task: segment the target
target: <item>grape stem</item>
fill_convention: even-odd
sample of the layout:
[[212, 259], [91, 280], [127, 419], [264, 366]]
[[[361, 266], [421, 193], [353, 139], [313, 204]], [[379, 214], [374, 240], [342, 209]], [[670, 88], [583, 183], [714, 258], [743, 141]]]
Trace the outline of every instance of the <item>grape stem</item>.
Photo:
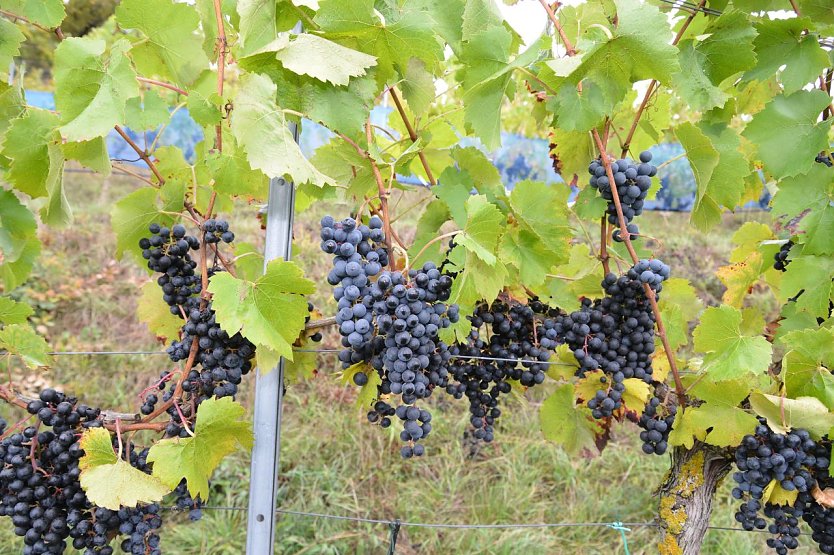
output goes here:
[[[216, 48], [217, 50], [217, 64], [218, 68], [217, 85], [217, 93], [222, 100], [224, 88], [225, 67], [227, 48], [227, 42], [221, 4], [221, 0], [214, 0], [213, 4], [218, 35]], [[218, 152], [222, 152], [222, 122], [215, 125], [215, 148]], [[207, 210], [210, 216], [211, 210]]]
[[609, 255], [607, 249], [608, 232], [606, 216], [604, 214], [601, 218], [601, 238], [599, 255], [599, 259], [601, 262], [606, 275], [610, 272], [609, 261]]
[[[675, 387], [679, 402], [683, 406], [685, 402], [685, 391], [677, 367], [674, 354], [669, 343], [654, 291], [648, 284], [644, 282], [643, 286], [645, 294], [652, 308], [657, 326], [657, 334], [660, 338], [675, 382]], [[612, 185], [611, 190], [616, 210], [622, 238], [632, 260], [636, 264], [639, 260], [630, 238], [622, 208], [617, 187]], [[614, 184], [615, 182], [609, 156], [597, 130], [593, 128], [591, 132], [610, 183]]]
[[158, 187], [161, 187], [165, 182], [165, 180], [156, 166], [151, 160], [147, 153], [132, 140], [118, 124], [113, 127], [116, 131], [137, 154], [143, 162], [145, 162], [156, 178], [158, 182]]
[[[414, 128], [408, 118], [395, 87], [391, 85], [389, 92], [392, 98], [412, 142], [413, 144], [418, 140], [418, 136]], [[436, 186], [437, 184], [426, 158], [424, 152], [420, 149], [418, 156], [426, 174], [428, 180], [432, 186]]]
[[138, 81], [143, 83], [160, 87], [176, 92], [181, 95], [188, 96], [188, 92], [172, 84], [165, 82], [159, 80], [142, 77], [137, 77]]
[[[392, 269], [397, 270], [397, 265], [392, 244], [392, 234], [388, 201], [389, 194], [386, 188], [378, 166], [373, 158], [368, 151], [363, 151], [356, 146], [359, 151], [369, 162], [378, 188], [378, 192], [381, 208], [383, 224], [385, 232], [385, 242], [389, 257], [389, 263]], [[367, 143], [369, 150], [373, 140], [373, 133], [369, 119], [365, 124], [365, 132]]]
[[[412, 261], [417, 261], [420, 257], [427, 249], [430, 246], [444, 239], [452, 237], [464, 232], [461, 230], [456, 230], [435, 237], [426, 243], [418, 252], [413, 258]], [[410, 268], [408, 265], [403, 271], [404, 274], [406, 274]]]

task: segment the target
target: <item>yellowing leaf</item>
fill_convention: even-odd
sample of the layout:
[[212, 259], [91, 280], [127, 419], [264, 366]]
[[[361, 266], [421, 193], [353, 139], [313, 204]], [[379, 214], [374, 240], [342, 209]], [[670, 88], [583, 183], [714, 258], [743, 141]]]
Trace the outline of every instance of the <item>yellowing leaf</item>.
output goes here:
[[381, 384], [381, 379], [378, 373], [367, 362], [361, 362], [353, 365], [343, 371], [341, 375], [341, 382], [346, 385], [357, 387], [353, 379], [358, 372], [364, 372], [368, 378], [367, 384], [361, 386], [360, 391], [357, 397], [356, 404], [359, 408], [367, 409], [372, 406], [378, 395], [377, 387]]
[[785, 398], [756, 392], [750, 395], [750, 404], [755, 412], [766, 419], [769, 427], [777, 433], [786, 433], [792, 429], [800, 428], [808, 431], [814, 439], [818, 439], [829, 432], [834, 424], [834, 415], [819, 399], [812, 397], [800, 397], [796, 399]]
[[635, 378], [629, 378], [624, 380], [625, 389], [622, 396], [622, 401], [628, 411], [635, 411], [641, 414], [651, 394], [651, 386], [642, 380]]
[[772, 505], [788, 505], [792, 506], [796, 500], [799, 492], [795, 489], [791, 491], [785, 490], [778, 481], [774, 479], [768, 485], [763, 492], [762, 497], [763, 501]]
[[162, 300], [162, 292], [155, 281], [149, 281], [142, 286], [140, 298], [137, 303], [137, 318], [148, 326], [149, 330], [157, 336], [169, 339], [176, 338], [184, 322], [182, 318], [176, 316], [171, 313], [168, 305]]
[[202, 500], [208, 499], [209, 491], [208, 480], [221, 460], [237, 448], [251, 448], [253, 437], [249, 422], [239, 420], [244, 416], [245, 409], [228, 397], [219, 399], [211, 398], [200, 403], [197, 413], [193, 437], [164, 439], [152, 446], [149, 451], [147, 461], [153, 463], [153, 475], [172, 490], [185, 478], [189, 493], [195, 498], [199, 495]]
[[89, 500], [96, 505], [116, 511], [123, 507], [134, 507], [141, 503], [150, 503], [159, 501], [172, 489], [165, 486], [162, 482], [132, 466], [127, 462], [119, 458], [113, 450], [110, 433], [103, 428], [91, 428], [85, 431], [80, 441], [84, 454], [79, 461], [80, 475], [79, 480]]
[[727, 288], [723, 296], [722, 301], [726, 304], [739, 308], [742, 306], [743, 302], [751, 287], [758, 281], [762, 267], [763, 258], [761, 253], [755, 251], [751, 252], [746, 260], [720, 268], [716, 271], [716, 275], [719, 279]]
[[540, 420], [544, 437], [563, 446], [567, 452], [575, 454], [585, 449], [590, 449], [594, 447], [595, 434], [599, 432], [599, 428], [591, 417], [590, 410], [583, 406], [577, 406], [574, 396], [574, 387], [570, 384], [562, 384], [542, 404], [540, 410]]

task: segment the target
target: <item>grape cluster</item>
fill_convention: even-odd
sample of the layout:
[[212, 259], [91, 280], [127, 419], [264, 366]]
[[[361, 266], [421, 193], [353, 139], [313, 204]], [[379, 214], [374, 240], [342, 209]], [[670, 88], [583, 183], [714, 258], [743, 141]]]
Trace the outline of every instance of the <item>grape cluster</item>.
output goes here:
[[774, 263], [773, 268], [784, 273], [791, 261], [788, 257], [791, 250], [794, 245], [793, 241], [790, 240], [780, 246], [780, 250], [774, 255]]
[[825, 152], [820, 152], [815, 158], [815, 162], [824, 164], [829, 167], [834, 166], [834, 160], [833, 162], [831, 156]]
[[225, 243], [233, 243], [235, 236], [233, 232], [229, 230], [229, 225], [227, 221], [219, 219], [209, 219], [204, 222], [202, 227], [204, 240], [207, 244], [216, 244], [221, 242], [221, 240]]
[[400, 435], [401, 440], [408, 443], [401, 447], [401, 456], [406, 459], [416, 456], [422, 456], [425, 452], [424, 446], [416, 442], [428, 436], [431, 431], [431, 415], [428, 410], [418, 408], [414, 406], [400, 405], [395, 412], [396, 415], [403, 423], [404, 428]]
[[[735, 460], [738, 471], [732, 475], [736, 485], [732, 492], [733, 497], [743, 501], [734, 518], [747, 530], [768, 528], [773, 537], [768, 540], [768, 545], [781, 555], [798, 546], [799, 529], [798, 525], [800, 517], [810, 522], [823, 515], [810, 494], [817, 482], [817, 476], [827, 473], [830, 462], [830, 446], [814, 441], [806, 430], [797, 429], [785, 434], [774, 433], [766, 424], [761, 417], [754, 433], [745, 436], [735, 451]], [[764, 491], [774, 479], [785, 491], [797, 491], [797, 497], [793, 505], [774, 505], [763, 501]], [[762, 509], [765, 516], [773, 521], [770, 525], [760, 515]]]
[[643, 443], [642, 450], [647, 454], [654, 454], [661, 455], [665, 453], [668, 447], [668, 437], [674, 423], [677, 408], [674, 406], [668, 407], [666, 416], [659, 415], [658, 410], [661, 406], [661, 400], [657, 397], [652, 397], [646, 406], [638, 421], [638, 426], [644, 430], [640, 432], [640, 438]]
[[[621, 159], [611, 163], [611, 170], [625, 220], [629, 224], [634, 217], [642, 213], [646, 195], [651, 185], [651, 178], [657, 174], [657, 167], [651, 164], [652, 156], [651, 152], [645, 151], [640, 153], [638, 164], [626, 159]], [[619, 222], [615, 204], [613, 198], [612, 185], [609, 180], [603, 163], [598, 159], [591, 162], [588, 169], [591, 175], [590, 184], [593, 188], [598, 189], [604, 199], [608, 201], [607, 211], [608, 222], [615, 225]], [[635, 224], [627, 225], [627, 230], [632, 240], [639, 232]], [[613, 239], [618, 242], [623, 240], [620, 230], [614, 230]]]
[[200, 277], [195, 271], [197, 264], [190, 256], [189, 250], [198, 250], [199, 242], [196, 237], [187, 235], [185, 227], [178, 224], [169, 229], [153, 222], [149, 227], [151, 237], [140, 239], [139, 244], [143, 256], [148, 262], [149, 270], [163, 274], [156, 280], [163, 292], [163, 299], [169, 306], [172, 314], [181, 316], [183, 310], [188, 310], [193, 304], [193, 299], [197, 298], [202, 289]]
[[494, 438], [494, 423], [501, 413], [498, 403], [499, 395], [511, 392], [510, 380], [515, 380], [528, 387], [543, 383], [551, 351], [557, 346], [556, 317], [560, 313], [550, 309], [538, 300], [534, 299], [527, 305], [516, 302], [507, 303], [500, 300], [479, 305], [469, 318], [472, 328], [466, 341], [452, 345], [450, 351], [454, 357], [449, 368], [454, 381], [445, 386], [447, 393], [459, 399], [465, 395], [470, 403], [470, 422], [474, 430], [473, 437], [490, 443]]
[[624, 276], [618, 277], [612, 273], [607, 274], [602, 283], [606, 296], [597, 300], [584, 299], [579, 310], [558, 319], [556, 327], [557, 336], [569, 346], [580, 365], [577, 375], [583, 376], [588, 372], [600, 370], [605, 374], [599, 380], [606, 389], [599, 389], [593, 398], [587, 401], [593, 417], [599, 419], [612, 416], [614, 412], [622, 406], [622, 396], [625, 389], [624, 380], [628, 378], [636, 378], [652, 384], [651, 356], [654, 351], [654, 316], [642, 285], [647, 282], [654, 291], [660, 291], [662, 281], [669, 276], [669, 268], [658, 259], [638, 261]]
[[[347, 218], [337, 223], [330, 215], [321, 219], [321, 249], [326, 253], [334, 255], [333, 266], [327, 277], [328, 283], [334, 286], [334, 297], [338, 304], [336, 319], [344, 348], [338, 355], [344, 369], [354, 364], [369, 361], [374, 353], [374, 334], [370, 279], [380, 273], [383, 267], [388, 265], [388, 253], [384, 246], [385, 237], [382, 220], [376, 216], [371, 217], [367, 225], [359, 224], [352, 218]], [[363, 376], [356, 374], [357, 384], [364, 385]]]
[[[391, 424], [391, 417], [396, 414], [396, 410], [389, 404], [383, 400], [377, 400], [374, 405], [371, 411], [368, 412], [367, 416], [369, 423], [376, 424], [383, 428], [388, 428]], [[367, 380], [367, 376], [365, 376], [365, 380]]]
[[[834, 554], [834, 509], [817, 503], [812, 500], [807, 505], [802, 515], [803, 520], [808, 524], [812, 532], [811, 536], [813, 541], [817, 543], [820, 551], [825, 554]], [[816, 473], [820, 488], [825, 488], [833, 486], [831, 477], [822, 475], [825, 473]]]

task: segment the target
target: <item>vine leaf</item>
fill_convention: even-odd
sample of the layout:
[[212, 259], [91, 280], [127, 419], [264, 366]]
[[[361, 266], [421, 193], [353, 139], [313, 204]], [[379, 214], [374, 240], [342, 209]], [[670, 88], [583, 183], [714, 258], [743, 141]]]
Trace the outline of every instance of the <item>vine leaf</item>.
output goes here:
[[223, 151], [219, 152], [208, 142], [203, 142], [203, 148], [197, 150], [197, 159], [195, 163], [198, 179], [207, 182], [213, 181], [213, 190], [226, 195], [240, 197], [248, 200], [265, 201], [268, 193], [268, 179], [262, 171], [252, 169], [246, 156], [246, 152], [237, 143], [232, 136], [226, 136], [223, 142]]
[[285, 69], [300, 75], [306, 75], [323, 82], [329, 82], [337, 86], [347, 86], [351, 78], [365, 75], [367, 69], [376, 65], [376, 57], [346, 47], [316, 35], [302, 33], [294, 36], [282, 35], [251, 55], [258, 55], [267, 52], [272, 53]]
[[[808, 172], [815, 163], [813, 157], [807, 155], [808, 152], [818, 152], [828, 147], [827, 134], [832, 120], [818, 121], [818, 116], [831, 99], [827, 94], [818, 90], [812, 91], [798, 91], [789, 96], [781, 95], [777, 96], [760, 112], [755, 114], [744, 130], [743, 136], [754, 144], [766, 170], [778, 178], [794, 176]], [[785, 137], [791, 137], [791, 141], [785, 141]]]
[[685, 40], [679, 43], [681, 72], [675, 75], [673, 79], [681, 98], [696, 109], [705, 111], [715, 107], [723, 106], [729, 97], [720, 87], [723, 81], [736, 73], [752, 68], [757, 61], [753, 49], [753, 41], [757, 34], [750, 22], [748, 15], [737, 10], [728, 10], [708, 25], [701, 35], [701, 40]]
[[681, 278], [672, 278], [663, 283], [663, 291], [658, 304], [662, 314], [668, 341], [673, 349], [689, 343], [689, 323], [699, 315], [703, 306], [694, 289], [688, 280]]
[[550, 396], [542, 403], [539, 414], [543, 434], [546, 439], [558, 443], [570, 454], [576, 454], [585, 449], [589, 450], [595, 447], [595, 435], [601, 431], [591, 417], [590, 409], [583, 405], [577, 406], [574, 396], [574, 386], [568, 383], [558, 386]]
[[800, 241], [803, 245], [803, 254], [834, 254], [834, 246], [830, 239], [834, 231], [834, 207], [831, 202], [834, 198], [834, 190], [831, 173], [827, 167], [822, 164], [814, 164], [809, 172], [798, 176], [784, 179], [779, 184], [779, 189], [773, 200], [773, 213], [783, 219], [798, 219], [797, 229]]
[[123, 507], [134, 507], [141, 503], [150, 503], [159, 501], [172, 489], [167, 487], [158, 479], [139, 470], [117, 456], [113, 449], [110, 433], [103, 428], [92, 428], [85, 431], [79, 442], [84, 454], [79, 461], [80, 476], [79, 481], [89, 500], [96, 505], [116, 511]]
[[786, 95], [797, 91], [816, 78], [824, 69], [830, 66], [828, 55], [819, 45], [817, 34], [805, 32], [815, 24], [809, 19], [805, 17], [788, 19], [760, 19], [756, 26], [758, 35], [754, 41], [757, 65], [745, 74], [744, 78], [764, 81], [773, 77], [781, 68], [781, 81]]
[[[240, 20], [238, 27], [240, 40], [238, 47], [237, 58], [241, 59], [250, 55], [275, 40], [280, 32], [293, 27], [295, 20], [288, 22], [282, 16], [278, 8], [280, 4], [272, 0], [240, 0], [236, 2], [236, 7]], [[296, 17], [297, 13], [293, 11], [291, 16]]]
[[0, 189], [0, 252], [2, 256], [0, 264], [0, 278], [3, 282], [6, 292], [14, 289], [28, 277], [32, 269], [34, 261], [40, 253], [41, 244], [37, 236], [37, 225], [34, 215], [20, 201], [12, 191]]
[[784, 356], [782, 360], [782, 367], [786, 392], [788, 396], [796, 398], [806, 396], [814, 397], [820, 400], [830, 410], [834, 410], [834, 377], [831, 371], [834, 367], [834, 330], [826, 328], [796, 330], [784, 335], [781, 340], [792, 348]]
[[669, 439], [670, 445], [682, 445], [688, 448], [692, 447], [695, 439], [719, 446], [738, 445], [745, 435], [753, 432], [758, 423], [757, 418], [737, 406], [754, 387], [747, 378], [736, 380], [719, 382], [703, 379], [694, 382], [690, 387], [689, 394], [705, 402], [699, 406], [679, 409]]
[[18, 15], [20, 15], [32, 22], [46, 27], [53, 28], [58, 27], [61, 23], [66, 15], [65, 6], [63, 0], [0, 0], [0, 7]]
[[638, 414], [642, 412], [648, 401], [651, 394], [651, 390], [650, 385], [638, 378], [628, 378], [623, 381], [625, 388], [622, 397], [622, 401], [626, 410], [637, 412]]
[[169, 121], [170, 117], [168, 106], [162, 98], [154, 90], [145, 90], [141, 96], [136, 96], [128, 100], [125, 107], [125, 121], [132, 131], [136, 132], [155, 129], [161, 125]]
[[183, 324], [183, 319], [172, 314], [168, 305], [163, 301], [160, 289], [155, 280], [145, 283], [141, 288], [141, 292], [136, 311], [137, 318], [148, 326], [149, 330], [158, 337], [162, 337], [167, 339], [176, 338]]
[[[123, 29], [137, 29], [145, 36], [145, 40], [136, 41], [130, 51], [136, 67], [141, 74], [148, 76], [156, 75], [170, 80], [179, 85], [187, 85], [194, 81], [203, 70], [208, 67], [209, 61], [202, 48], [203, 39], [199, 29], [199, 15], [193, 6], [166, 0], [123, 0], [116, 9], [116, 20]], [[162, 20], [165, 24], [159, 25]]]
[[265, 75], [253, 74], [247, 76], [241, 86], [235, 101], [235, 109], [231, 125], [232, 132], [240, 146], [245, 149], [251, 168], [261, 170], [270, 178], [290, 177], [297, 183], [309, 182], [319, 186], [333, 182], [330, 178], [319, 172], [304, 156], [287, 127], [284, 115], [275, 103], [276, 85]]
[[793, 506], [798, 496], [798, 490], [787, 491], [782, 487], [780, 482], [774, 479], [765, 488], [762, 494], [762, 501], [770, 504], [771, 505], [788, 505]]
[[14, 300], [6, 295], [0, 298], [0, 323], [5, 325], [14, 324], [22, 324], [26, 322], [29, 316], [33, 315], [33, 310], [28, 304]]
[[752, 251], [747, 259], [730, 265], [720, 267], [715, 273], [717, 278], [727, 287], [722, 297], [722, 302], [740, 309], [752, 286], [759, 280], [764, 261], [762, 254], [756, 251]]
[[443, 247], [440, 242], [436, 242], [427, 248], [419, 258], [414, 258], [430, 240], [436, 237], [440, 229], [451, 217], [447, 204], [437, 198], [428, 204], [417, 221], [414, 239], [408, 253], [413, 267], [417, 267], [428, 261], [434, 261], [441, 260]]
[[192, 437], [160, 440], [150, 448], [147, 458], [148, 462], [153, 463], [153, 476], [157, 478], [166, 486], [171, 489], [175, 488], [184, 477], [188, 490], [194, 499], [199, 495], [202, 500], [208, 499], [210, 490], [208, 480], [217, 466], [224, 457], [239, 448], [250, 449], [254, 440], [250, 423], [241, 419], [245, 414], [245, 408], [228, 397], [207, 399], [199, 405]]
[[740, 200], [745, 188], [744, 178], [750, 173], [747, 161], [739, 150], [740, 140], [735, 131], [729, 128], [717, 132], [704, 126], [698, 127], [691, 123], [686, 122], [676, 128], [676, 135], [684, 148], [693, 171], [697, 185], [696, 199], [690, 218], [691, 223], [701, 230], [705, 232], [720, 222], [723, 207], [734, 209]]
[[141, 255], [141, 250], [138, 245], [140, 239], [149, 236], [148, 226], [155, 222], [161, 225], [171, 225], [175, 218], [162, 212], [176, 212], [182, 209], [182, 201], [185, 189], [185, 185], [170, 181], [159, 189], [149, 186], [138, 189], [127, 195], [117, 202], [111, 211], [111, 225], [116, 234], [116, 256], [120, 258], [125, 252], [131, 253], [143, 268], [147, 265]]
[[525, 180], [515, 185], [509, 199], [515, 220], [519, 222], [520, 226], [528, 232], [534, 235], [550, 253], [546, 258], [547, 262], [550, 266], [567, 262], [569, 258], [569, 251], [572, 229], [567, 223], [569, 220], [567, 207], [569, 188], [556, 188], [539, 181]]
[[135, 73], [126, 54], [130, 47], [129, 41], [123, 39], [115, 42], [106, 56], [106, 42], [102, 40], [70, 37], [60, 43], [55, 52], [55, 104], [61, 115], [61, 132], [70, 141], [86, 140], [107, 135], [114, 125], [125, 122], [125, 106], [128, 100], [139, 95], [138, 84]]
[[7, 132], [2, 153], [11, 160], [10, 168], [5, 177], [17, 189], [34, 198], [47, 196], [48, 200], [41, 210], [41, 216], [46, 224], [57, 225], [68, 222], [71, 218], [71, 212], [63, 190], [63, 173], [64, 157], [61, 147], [61, 139], [57, 128], [59, 123], [58, 116], [43, 110], [29, 109], [25, 114], [12, 122]]
[[456, 236], [456, 242], [469, 252], [474, 254], [486, 264], [490, 266], [494, 265], [497, 261], [495, 253], [499, 238], [503, 230], [503, 224], [505, 218], [498, 208], [489, 202], [484, 195], [472, 195], [465, 201], [465, 209], [467, 217], [465, 226], [462, 233]]
[[68, 160], [76, 160], [81, 164], [101, 174], [106, 177], [110, 175], [111, 171], [111, 164], [108, 152], [105, 138], [101, 137], [97, 137], [89, 141], [67, 142], [61, 145], [64, 157]]
[[409, 62], [413, 57], [422, 60], [429, 70], [434, 70], [443, 58], [443, 48], [433, 29], [434, 21], [431, 15], [413, 8], [408, 2], [402, 8], [387, 10], [384, 19], [376, 9], [373, 0], [321, 0], [314, 20], [320, 27], [326, 38], [347, 43], [376, 58], [378, 66], [376, 74], [377, 84], [381, 86], [388, 82], [396, 81], [395, 75], [405, 75]]
[[[476, 187], [475, 182], [467, 171], [450, 166], [445, 169], [438, 179], [438, 184], [433, 190], [438, 199], [445, 204], [449, 214], [457, 225], [461, 228], [465, 227], [467, 220], [466, 203], [471, 195], [472, 191]], [[436, 229], [431, 231], [436, 236]]]
[[19, 357], [27, 367], [34, 369], [49, 366], [52, 358], [48, 355], [49, 348], [43, 337], [39, 335], [28, 324], [12, 324], [0, 329], [0, 347], [12, 355]]
[[[782, 302], [786, 302], [794, 297], [796, 309], [806, 311], [817, 317], [827, 318], [829, 314], [829, 302], [834, 296], [834, 285], [831, 280], [834, 275], [834, 261], [829, 257], [801, 255], [792, 259], [791, 263], [787, 267], [787, 271], [783, 274], [781, 286], [778, 292], [778, 297]], [[797, 294], [804, 290], [802, 294]]]
[[705, 353], [702, 369], [713, 380], [720, 381], [755, 375], [766, 372], [771, 360], [772, 345], [763, 337], [744, 334], [742, 330], [742, 312], [732, 307], [724, 306], [707, 308], [702, 315], [700, 322], [693, 333], [695, 349]]
[[381, 383], [381, 379], [377, 371], [372, 368], [368, 362], [359, 362], [349, 367], [342, 372], [340, 380], [345, 385], [357, 387], [352, 378], [359, 372], [365, 373], [368, 378], [367, 383], [361, 387], [357, 396], [356, 403], [357, 407], [368, 410], [372, 406], [378, 395], [378, 387]]
[[814, 439], [818, 439], [830, 432], [834, 423], [834, 415], [819, 399], [812, 397], [800, 397], [793, 399], [756, 392], [750, 395], [750, 404], [755, 413], [765, 418], [769, 426], [773, 431], [783, 434], [787, 433], [792, 429], [806, 429]]
[[19, 53], [20, 44], [25, 40], [25, 35], [19, 30], [15, 24], [6, 19], [0, 19], [0, 68], [0, 72], [7, 73], [7, 69], [14, 59]]
[[305, 319], [308, 313], [307, 302], [304, 296], [315, 292], [315, 283], [304, 278], [302, 270], [292, 262], [281, 260], [273, 260], [267, 266], [265, 274], [253, 282], [236, 278], [225, 272], [214, 275], [211, 279], [209, 289], [213, 296], [212, 306], [217, 315], [217, 319], [221, 326], [230, 336], [239, 332], [259, 348], [264, 347], [293, 361], [292, 345], [305, 325]]

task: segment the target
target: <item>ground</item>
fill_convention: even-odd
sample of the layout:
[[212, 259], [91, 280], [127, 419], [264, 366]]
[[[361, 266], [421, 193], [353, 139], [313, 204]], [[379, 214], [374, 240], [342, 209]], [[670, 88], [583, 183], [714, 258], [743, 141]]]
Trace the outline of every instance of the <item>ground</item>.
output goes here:
[[[280, 508], [291, 510], [433, 523], [648, 522], [654, 517], [658, 500], [652, 495], [668, 466], [668, 457], [642, 455], [637, 427], [628, 424], [618, 428], [605, 454], [592, 458], [572, 457], [541, 438], [537, 406], [547, 393], [546, 386], [511, 404], [498, 425], [495, 442], [475, 450], [462, 438], [467, 426], [466, 405], [443, 396], [432, 400], [435, 428], [423, 459], [401, 461], [397, 437], [370, 425], [354, 405], [355, 390], [341, 386], [334, 376], [337, 366], [334, 355], [320, 355], [317, 377], [288, 388], [282, 431]], [[116, 261], [108, 214], [114, 200], [138, 185], [135, 179], [115, 176], [107, 179], [83, 173], [68, 173], [67, 191], [76, 210], [75, 223], [63, 230], [41, 230], [45, 248], [32, 280], [16, 292], [38, 305], [36, 324], [57, 350], [136, 350], [160, 348], [135, 314], [138, 287], [148, 278], [130, 259]], [[458, 530], [404, 527], [396, 551], [401, 554], [552, 553], [624, 553], [620, 532], [606, 528], [577, 526], [545, 529]], [[65, 356], [56, 359], [53, 370], [37, 375], [16, 375], [26, 389], [50, 384], [82, 397], [84, 402], [129, 411], [138, 410], [136, 394], [171, 364], [165, 356]], [[723, 287], [711, 272], [728, 260], [731, 233], [745, 221], [767, 219], [765, 213], [730, 214], [719, 228], [705, 235], [686, 226], [687, 213], [650, 213], [642, 216], [641, 231], [661, 240], [654, 251], [672, 266], [674, 275], [691, 279], [705, 303], [716, 304]], [[285, 515], [277, 519], [276, 554], [386, 553], [389, 534], [387, 526]], [[242, 554], [246, 529], [246, 510], [206, 510], [203, 520], [191, 524], [184, 514], [167, 518], [162, 534], [165, 554]], [[323, 277], [330, 261], [318, 251], [317, 220], [327, 211], [343, 218], [348, 208], [331, 205], [300, 211], [295, 223], [296, 258], [312, 276]], [[249, 454], [240, 452], [225, 460], [215, 477], [209, 506], [246, 509], [248, 486]], [[742, 554], [763, 552], [766, 534], [710, 530], [702, 552]], [[240, 240], [261, 241], [256, 205], [239, 204], [230, 219]], [[712, 517], [713, 526], [736, 527], [729, 483], [722, 484]], [[650, 527], [632, 527], [626, 535], [631, 553], [656, 553], [657, 534]], [[8, 519], [0, 519], [0, 554], [21, 552]], [[334, 306], [324, 288], [313, 299], [326, 315]], [[411, 210], [398, 224], [405, 235], [417, 212]], [[249, 379], [240, 400], [249, 407], [254, 379]], [[0, 406], [0, 414], [13, 423], [23, 416]], [[403, 199], [400, 212], [413, 202]], [[812, 553], [808, 546], [795, 553]], [[332, 335], [323, 344], [335, 344]]]

